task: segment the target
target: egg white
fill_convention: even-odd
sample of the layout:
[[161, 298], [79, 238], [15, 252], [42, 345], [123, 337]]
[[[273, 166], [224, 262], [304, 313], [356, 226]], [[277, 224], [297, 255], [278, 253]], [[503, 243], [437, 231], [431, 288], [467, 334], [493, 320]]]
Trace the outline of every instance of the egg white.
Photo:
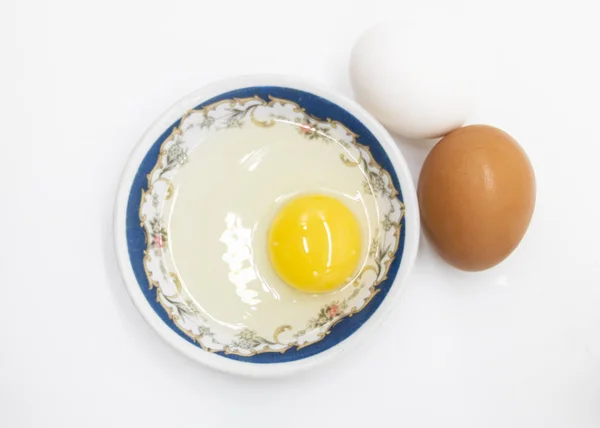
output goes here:
[[270, 263], [267, 250], [267, 236], [272, 219], [284, 203], [297, 195], [320, 193], [331, 195], [343, 201], [358, 218], [362, 236], [362, 265], [366, 262], [372, 237], [377, 227], [379, 215], [376, 200], [364, 187], [365, 176], [361, 168], [348, 166], [341, 161], [340, 154], [348, 155], [343, 146], [332, 140], [309, 139], [292, 124], [278, 123], [270, 128], [252, 127], [211, 132], [189, 155], [188, 163], [181, 168], [172, 180], [175, 191], [168, 218], [171, 260], [182, 283], [204, 316], [212, 320], [217, 330], [229, 335], [246, 328], [256, 331], [261, 337], [272, 338], [275, 330], [284, 325], [291, 326], [285, 336], [292, 337], [295, 332], [306, 329], [308, 320], [317, 316], [323, 305], [344, 298], [352, 292], [353, 284], [328, 294], [314, 295], [303, 293], [288, 286], [279, 278]]

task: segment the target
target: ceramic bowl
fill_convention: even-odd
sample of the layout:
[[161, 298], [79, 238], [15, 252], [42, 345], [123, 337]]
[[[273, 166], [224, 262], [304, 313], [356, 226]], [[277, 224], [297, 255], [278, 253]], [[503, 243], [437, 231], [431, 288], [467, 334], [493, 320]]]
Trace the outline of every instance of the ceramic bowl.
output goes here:
[[[302, 80], [278, 76], [247, 76], [219, 82], [186, 97], [165, 112], [145, 134], [132, 153], [122, 178], [115, 208], [115, 241], [119, 263], [129, 294], [146, 320], [168, 343], [192, 359], [226, 372], [255, 376], [273, 376], [294, 372], [327, 360], [371, 333], [395, 302], [415, 261], [419, 235], [419, 216], [414, 187], [406, 163], [392, 138], [376, 120], [353, 101]], [[293, 196], [299, 185], [293, 174], [300, 177], [306, 189], [337, 187], [365, 205], [365, 230], [369, 233], [362, 264], [354, 277], [337, 292], [309, 295], [282, 284], [266, 257], [266, 228], [270, 220], [270, 201]], [[207, 159], [206, 146], [221, 148], [226, 143], [228, 148]], [[278, 149], [281, 153], [278, 162], [262, 162], [266, 152], [273, 158]], [[273, 177], [268, 186], [254, 179], [259, 177]], [[275, 143], [268, 148], [259, 145], [272, 138]], [[246, 174], [259, 167], [264, 174]]]

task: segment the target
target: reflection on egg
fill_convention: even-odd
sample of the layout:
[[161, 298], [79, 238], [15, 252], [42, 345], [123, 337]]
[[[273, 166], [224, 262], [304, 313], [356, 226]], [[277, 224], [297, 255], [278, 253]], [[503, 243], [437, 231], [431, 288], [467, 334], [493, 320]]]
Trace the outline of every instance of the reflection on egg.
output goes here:
[[332, 291], [348, 282], [356, 272], [361, 252], [361, 235], [359, 223], [353, 213], [338, 199], [324, 195], [306, 195], [294, 199], [282, 208], [275, 218], [269, 232], [269, 255], [275, 269], [281, 278], [288, 284], [302, 291], [317, 293]]

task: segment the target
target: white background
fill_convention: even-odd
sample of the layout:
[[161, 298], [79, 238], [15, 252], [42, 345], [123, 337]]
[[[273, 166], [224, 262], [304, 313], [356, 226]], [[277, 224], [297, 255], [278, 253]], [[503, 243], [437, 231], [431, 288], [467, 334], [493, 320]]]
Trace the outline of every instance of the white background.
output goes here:
[[[416, 266], [401, 303], [375, 335], [333, 363], [295, 377], [272, 381], [255, 381], [219, 374], [188, 361], [162, 342], [137, 313], [122, 284], [112, 249], [112, 207], [119, 176], [128, 154], [147, 126], [178, 98], [218, 78], [254, 72], [288, 73], [310, 78], [351, 96], [347, 64], [352, 43], [368, 25], [433, 1], [315, 1], [113, 1], [2, 1], [0, 5], [0, 179], [2, 184], [0, 218], [0, 427], [285, 427], [330, 426], [349, 427], [598, 428], [600, 424], [600, 153], [597, 129], [600, 118], [600, 27], [594, 1], [493, 1], [438, 2], [467, 15], [473, 35], [469, 49], [481, 69], [477, 75], [477, 109], [470, 121], [495, 125], [514, 135], [530, 155], [538, 179], [538, 200], [531, 228], [517, 251], [501, 265], [485, 273], [463, 273], [446, 266], [423, 241]], [[415, 177], [429, 146], [398, 141]]]

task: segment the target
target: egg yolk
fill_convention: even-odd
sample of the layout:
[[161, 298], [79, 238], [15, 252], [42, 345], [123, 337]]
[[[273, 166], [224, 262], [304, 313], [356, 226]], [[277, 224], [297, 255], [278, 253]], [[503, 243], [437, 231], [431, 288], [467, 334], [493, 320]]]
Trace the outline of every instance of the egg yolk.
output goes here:
[[323, 195], [307, 195], [293, 199], [278, 212], [270, 228], [268, 239], [268, 250], [270, 259], [278, 275], [289, 285], [301, 291], [312, 293], [322, 293], [331, 291], [347, 283], [356, 272], [361, 252], [361, 235], [359, 223], [348, 207], [338, 199]]

